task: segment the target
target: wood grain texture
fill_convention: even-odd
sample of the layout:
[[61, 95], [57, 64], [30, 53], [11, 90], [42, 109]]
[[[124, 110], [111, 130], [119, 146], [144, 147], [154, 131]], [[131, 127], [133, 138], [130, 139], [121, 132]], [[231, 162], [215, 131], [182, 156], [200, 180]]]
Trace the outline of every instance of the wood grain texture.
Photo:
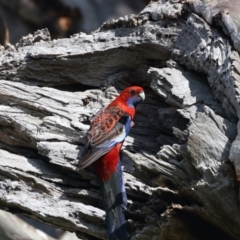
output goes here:
[[229, 36], [225, 35], [211, 22], [206, 22], [201, 14], [184, 1], [152, 1], [139, 15], [131, 15], [104, 23], [98, 30], [90, 35], [78, 34], [69, 39], [50, 40], [47, 30], [41, 30], [31, 36], [23, 37], [15, 49], [11, 44], [1, 48], [0, 65], [0, 149], [0, 207], [11, 212], [19, 212], [57, 227], [73, 231], [82, 239], [106, 239], [104, 213], [100, 199], [97, 179], [91, 167], [77, 173], [76, 166], [82, 155], [85, 134], [91, 119], [97, 111], [108, 104], [121, 90], [130, 85], [140, 85], [145, 89], [146, 100], [138, 106], [134, 126], [124, 143], [122, 154], [122, 162], [129, 206], [125, 213], [127, 220], [129, 239], [191, 240], [196, 239], [240, 239], [240, 210], [236, 177], [240, 179], [239, 148], [239, 118], [240, 114], [239, 101], [239, 56]]

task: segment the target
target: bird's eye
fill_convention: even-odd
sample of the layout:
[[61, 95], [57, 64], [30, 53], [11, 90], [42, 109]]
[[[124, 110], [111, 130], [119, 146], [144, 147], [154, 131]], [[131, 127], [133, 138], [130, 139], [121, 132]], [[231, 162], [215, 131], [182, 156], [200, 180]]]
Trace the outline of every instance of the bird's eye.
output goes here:
[[131, 91], [130, 89], [130, 93], [132, 96], [136, 95], [136, 90], [132, 89]]

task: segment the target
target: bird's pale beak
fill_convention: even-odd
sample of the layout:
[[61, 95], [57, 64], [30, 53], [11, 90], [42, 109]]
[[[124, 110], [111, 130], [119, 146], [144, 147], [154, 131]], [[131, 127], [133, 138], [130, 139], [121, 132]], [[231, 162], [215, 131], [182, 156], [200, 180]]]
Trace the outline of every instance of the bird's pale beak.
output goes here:
[[145, 98], [145, 93], [143, 91], [139, 93], [139, 98], [140, 96], [141, 100], [144, 100]]

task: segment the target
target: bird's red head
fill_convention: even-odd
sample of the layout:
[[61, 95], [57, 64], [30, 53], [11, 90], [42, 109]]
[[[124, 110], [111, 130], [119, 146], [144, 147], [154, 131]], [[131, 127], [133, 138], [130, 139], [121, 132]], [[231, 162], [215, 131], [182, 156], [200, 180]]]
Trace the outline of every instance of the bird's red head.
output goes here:
[[137, 103], [145, 99], [144, 89], [138, 86], [132, 86], [127, 88], [120, 93], [119, 98], [123, 100], [123, 101], [135, 106]]

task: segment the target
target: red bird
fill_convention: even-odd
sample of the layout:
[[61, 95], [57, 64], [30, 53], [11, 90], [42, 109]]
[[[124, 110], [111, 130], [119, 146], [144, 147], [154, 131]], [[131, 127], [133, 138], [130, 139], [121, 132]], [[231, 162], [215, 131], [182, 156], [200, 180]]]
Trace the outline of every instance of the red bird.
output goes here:
[[85, 153], [83, 157], [79, 162], [78, 169], [80, 170], [86, 167], [92, 163], [94, 163], [94, 168], [100, 180], [100, 186], [103, 197], [104, 205], [106, 213], [106, 217], [108, 238], [111, 240], [127, 240], [127, 235], [125, 223], [125, 217], [121, 209], [127, 206], [127, 199], [122, 174], [120, 158], [120, 150], [124, 140], [128, 134], [133, 123], [133, 119], [135, 114], [135, 107], [140, 101], [145, 99], [145, 95], [143, 89], [137, 86], [133, 86], [127, 88], [115, 99], [106, 107], [99, 112], [97, 114], [91, 122], [89, 131], [87, 132], [85, 149]]

